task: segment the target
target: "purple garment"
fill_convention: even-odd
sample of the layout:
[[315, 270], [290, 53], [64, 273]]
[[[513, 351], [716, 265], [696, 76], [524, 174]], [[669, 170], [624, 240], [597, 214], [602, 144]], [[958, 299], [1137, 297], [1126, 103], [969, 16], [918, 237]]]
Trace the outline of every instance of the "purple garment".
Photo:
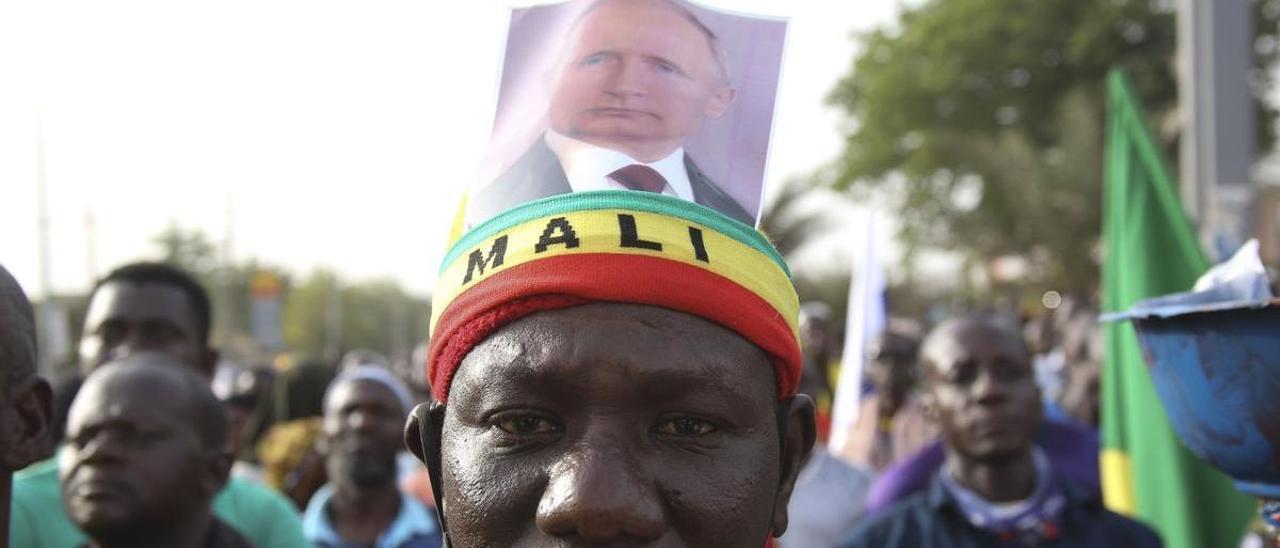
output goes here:
[[[1076, 485], [1100, 497], [1100, 485], [1098, 460], [1099, 444], [1096, 433], [1082, 426], [1064, 422], [1045, 420], [1034, 442], [1047, 454], [1054, 477], [1062, 481]], [[865, 504], [865, 516], [873, 515], [914, 494], [925, 490], [945, 459], [941, 441], [936, 441], [923, 449], [885, 469], [874, 482]]]

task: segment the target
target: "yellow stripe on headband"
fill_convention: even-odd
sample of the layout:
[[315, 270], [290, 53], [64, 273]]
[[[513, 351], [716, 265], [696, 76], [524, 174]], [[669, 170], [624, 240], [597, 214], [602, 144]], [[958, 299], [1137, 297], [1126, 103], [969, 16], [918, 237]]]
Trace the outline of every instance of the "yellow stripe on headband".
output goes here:
[[[577, 212], [568, 212], [537, 218], [495, 233], [474, 249], [466, 250], [442, 270], [433, 297], [431, 331], [454, 299], [472, 286], [508, 268], [555, 256], [601, 253], [655, 256], [701, 268], [733, 281], [760, 297], [779, 312], [794, 335], [798, 335], [798, 300], [787, 274], [770, 258], [754, 248], [704, 225], [675, 217], [625, 209], [600, 209]], [[670, 283], [679, 284], [681, 280], [673, 279]]]

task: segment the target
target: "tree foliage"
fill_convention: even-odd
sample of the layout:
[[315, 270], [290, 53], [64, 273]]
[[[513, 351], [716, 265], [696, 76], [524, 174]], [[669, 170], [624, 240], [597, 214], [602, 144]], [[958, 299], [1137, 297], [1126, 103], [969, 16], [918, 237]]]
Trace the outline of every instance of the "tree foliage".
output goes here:
[[[1177, 88], [1174, 70], [1176, 23], [1171, 1], [1125, 0], [928, 0], [904, 9], [895, 25], [860, 36], [861, 51], [828, 99], [849, 115], [844, 152], [824, 182], [857, 195], [875, 190], [892, 201], [901, 219], [901, 239], [909, 249], [939, 248], [959, 251], [980, 262], [1004, 255], [1019, 255], [1029, 259], [1031, 282], [1070, 291], [1091, 292], [1097, 279], [1093, 250], [1100, 230], [1104, 76], [1113, 65], [1128, 69], [1170, 152], [1175, 152], [1176, 126], [1171, 123]], [[1258, 96], [1272, 88], [1269, 72], [1276, 59], [1276, 32], [1280, 1], [1255, 2], [1255, 85]], [[1260, 151], [1271, 145], [1273, 110], [1257, 102]]]
[[[328, 349], [340, 354], [351, 349], [370, 349], [393, 358], [402, 358], [427, 336], [430, 308], [428, 299], [412, 295], [392, 281], [380, 280], [353, 283], [342, 280], [333, 272], [321, 268], [298, 280], [286, 270], [251, 259], [237, 264], [227, 264], [218, 257], [217, 247], [203, 232], [172, 225], [153, 239], [162, 260], [186, 269], [198, 278], [210, 293], [214, 306], [213, 343], [234, 357], [251, 362], [271, 359], [270, 353], [255, 340], [252, 331], [250, 281], [255, 274], [265, 272], [273, 273], [281, 282], [281, 327], [286, 351], [304, 358], [338, 359]], [[337, 322], [331, 328], [330, 317]]]

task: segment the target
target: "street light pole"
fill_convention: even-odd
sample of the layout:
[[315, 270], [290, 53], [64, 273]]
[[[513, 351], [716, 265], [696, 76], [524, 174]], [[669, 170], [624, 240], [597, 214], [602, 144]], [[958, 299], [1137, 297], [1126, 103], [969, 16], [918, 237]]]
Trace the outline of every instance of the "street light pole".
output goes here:
[[1222, 259], [1250, 235], [1253, 192], [1251, 169], [1255, 157], [1253, 95], [1248, 81], [1252, 65], [1252, 3], [1244, 0], [1178, 0], [1178, 49], [1179, 105], [1182, 124], [1180, 159], [1181, 198], [1188, 213], [1198, 226], [1202, 243], [1212, 259]]

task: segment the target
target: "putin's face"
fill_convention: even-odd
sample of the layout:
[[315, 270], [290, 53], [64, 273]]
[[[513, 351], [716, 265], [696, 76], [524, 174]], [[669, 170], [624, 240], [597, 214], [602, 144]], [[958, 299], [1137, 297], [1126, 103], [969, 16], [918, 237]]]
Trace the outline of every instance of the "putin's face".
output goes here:
[[719, 68], [709, 37], [673, 5], [656, 1], [614, 1], [595, 7], [577, 24], [567, 39], [567, 46], [553, 84], [549, 113], [550, 127], [561, 134], [602, 147], [619, 150], [642, 162], [656, 161], [670, 154], [700, 127], [703, 118], [719, 116], [727, 109], [735, 94]]

